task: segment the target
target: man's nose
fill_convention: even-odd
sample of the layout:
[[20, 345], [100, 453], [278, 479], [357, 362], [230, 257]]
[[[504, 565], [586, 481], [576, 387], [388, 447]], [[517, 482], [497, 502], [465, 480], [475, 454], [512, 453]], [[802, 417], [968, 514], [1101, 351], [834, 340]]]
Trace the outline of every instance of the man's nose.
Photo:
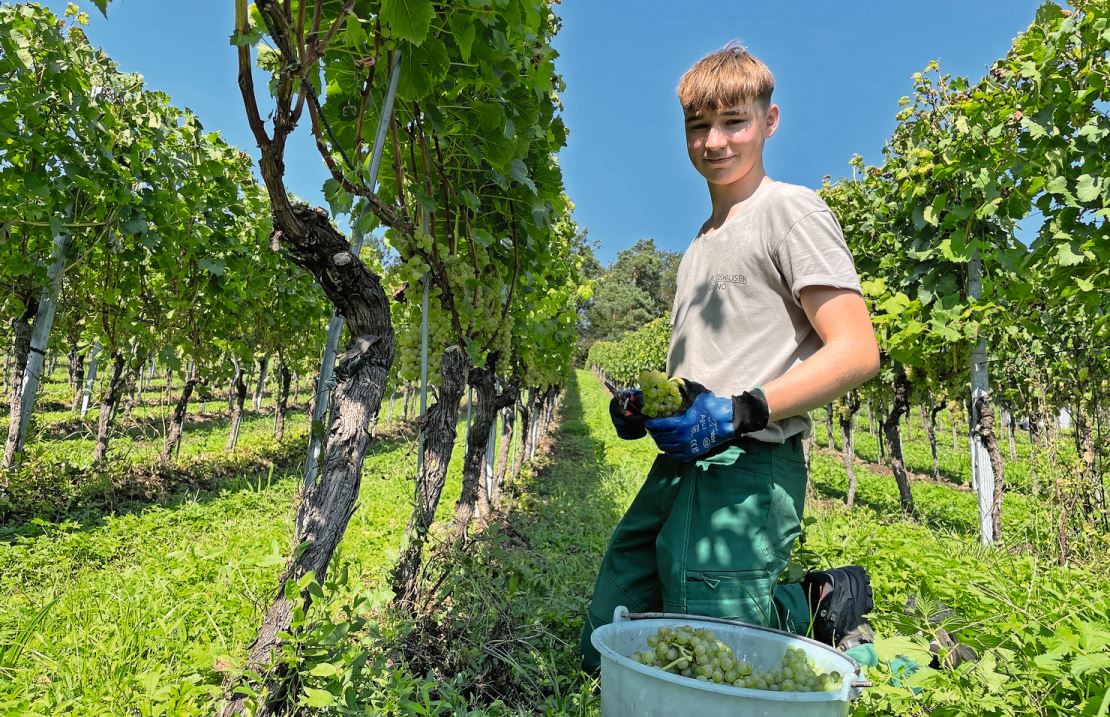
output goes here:
[[706, 138], [706, 147], [711, 148], [724, 147], [727, 143], [724, 133], [715, 125], [714, 125], [709, 128]]

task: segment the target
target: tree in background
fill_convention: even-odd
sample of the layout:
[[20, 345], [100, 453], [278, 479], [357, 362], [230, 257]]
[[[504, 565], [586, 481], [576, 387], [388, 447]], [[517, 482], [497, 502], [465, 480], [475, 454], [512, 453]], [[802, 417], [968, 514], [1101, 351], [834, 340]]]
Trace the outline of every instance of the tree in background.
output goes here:
[[[669, 315], [673, 301], [680, 253], [663, 251], [656, 247], [654, 239], [645, 239], [618, 253], [616, 260], [605, 270], [597, 274], [592, 298], [581, 312], [579, 326], [578, 361], [583, 360], [591, 345], [598, 340], [615, 340], [660, 316]], [[594, 267], [601, 267], [591, 255]], [[585, 275], [591, 276], [588, 266]]]

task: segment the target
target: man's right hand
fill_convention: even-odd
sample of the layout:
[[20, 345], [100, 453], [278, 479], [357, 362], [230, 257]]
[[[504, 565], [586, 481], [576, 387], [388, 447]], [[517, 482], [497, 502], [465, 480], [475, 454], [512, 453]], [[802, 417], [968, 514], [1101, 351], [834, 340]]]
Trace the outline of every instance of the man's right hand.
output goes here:
[[642, 414], [643, 396], [641, 391], [637, 389], [625, 389], [614, 395], [610, 403], [610, 415], [618, 436], [626, 440], [633, 440], [641, 438], [646, 435], [646, 429], [643, 423], [648, 419]]

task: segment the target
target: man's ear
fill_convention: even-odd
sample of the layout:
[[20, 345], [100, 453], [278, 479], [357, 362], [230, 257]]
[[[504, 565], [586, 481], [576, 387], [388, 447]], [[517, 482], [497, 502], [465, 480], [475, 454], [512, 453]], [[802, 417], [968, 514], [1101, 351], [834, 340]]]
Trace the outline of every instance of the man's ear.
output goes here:
[[780, 116], [778, 104], [771, 104], [765, 112], [764, 117], [765, 136], [770, 137], [777, 131]]

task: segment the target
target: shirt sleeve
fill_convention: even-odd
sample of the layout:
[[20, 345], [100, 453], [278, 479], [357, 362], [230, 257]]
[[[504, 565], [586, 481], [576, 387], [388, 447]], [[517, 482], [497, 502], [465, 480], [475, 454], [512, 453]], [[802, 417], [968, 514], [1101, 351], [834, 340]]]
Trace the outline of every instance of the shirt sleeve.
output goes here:
[[843, 235], [840, 225], [831, 211], [824, 209], [810, 212], [793, 224], [772, 252], [772, 256], [786, 283], [790, 288], [794, 301], [800, 305], [800, 290], [810, 286], [823, 286], [853, 290], [862, 295], [862, 290], [854, 262]]

